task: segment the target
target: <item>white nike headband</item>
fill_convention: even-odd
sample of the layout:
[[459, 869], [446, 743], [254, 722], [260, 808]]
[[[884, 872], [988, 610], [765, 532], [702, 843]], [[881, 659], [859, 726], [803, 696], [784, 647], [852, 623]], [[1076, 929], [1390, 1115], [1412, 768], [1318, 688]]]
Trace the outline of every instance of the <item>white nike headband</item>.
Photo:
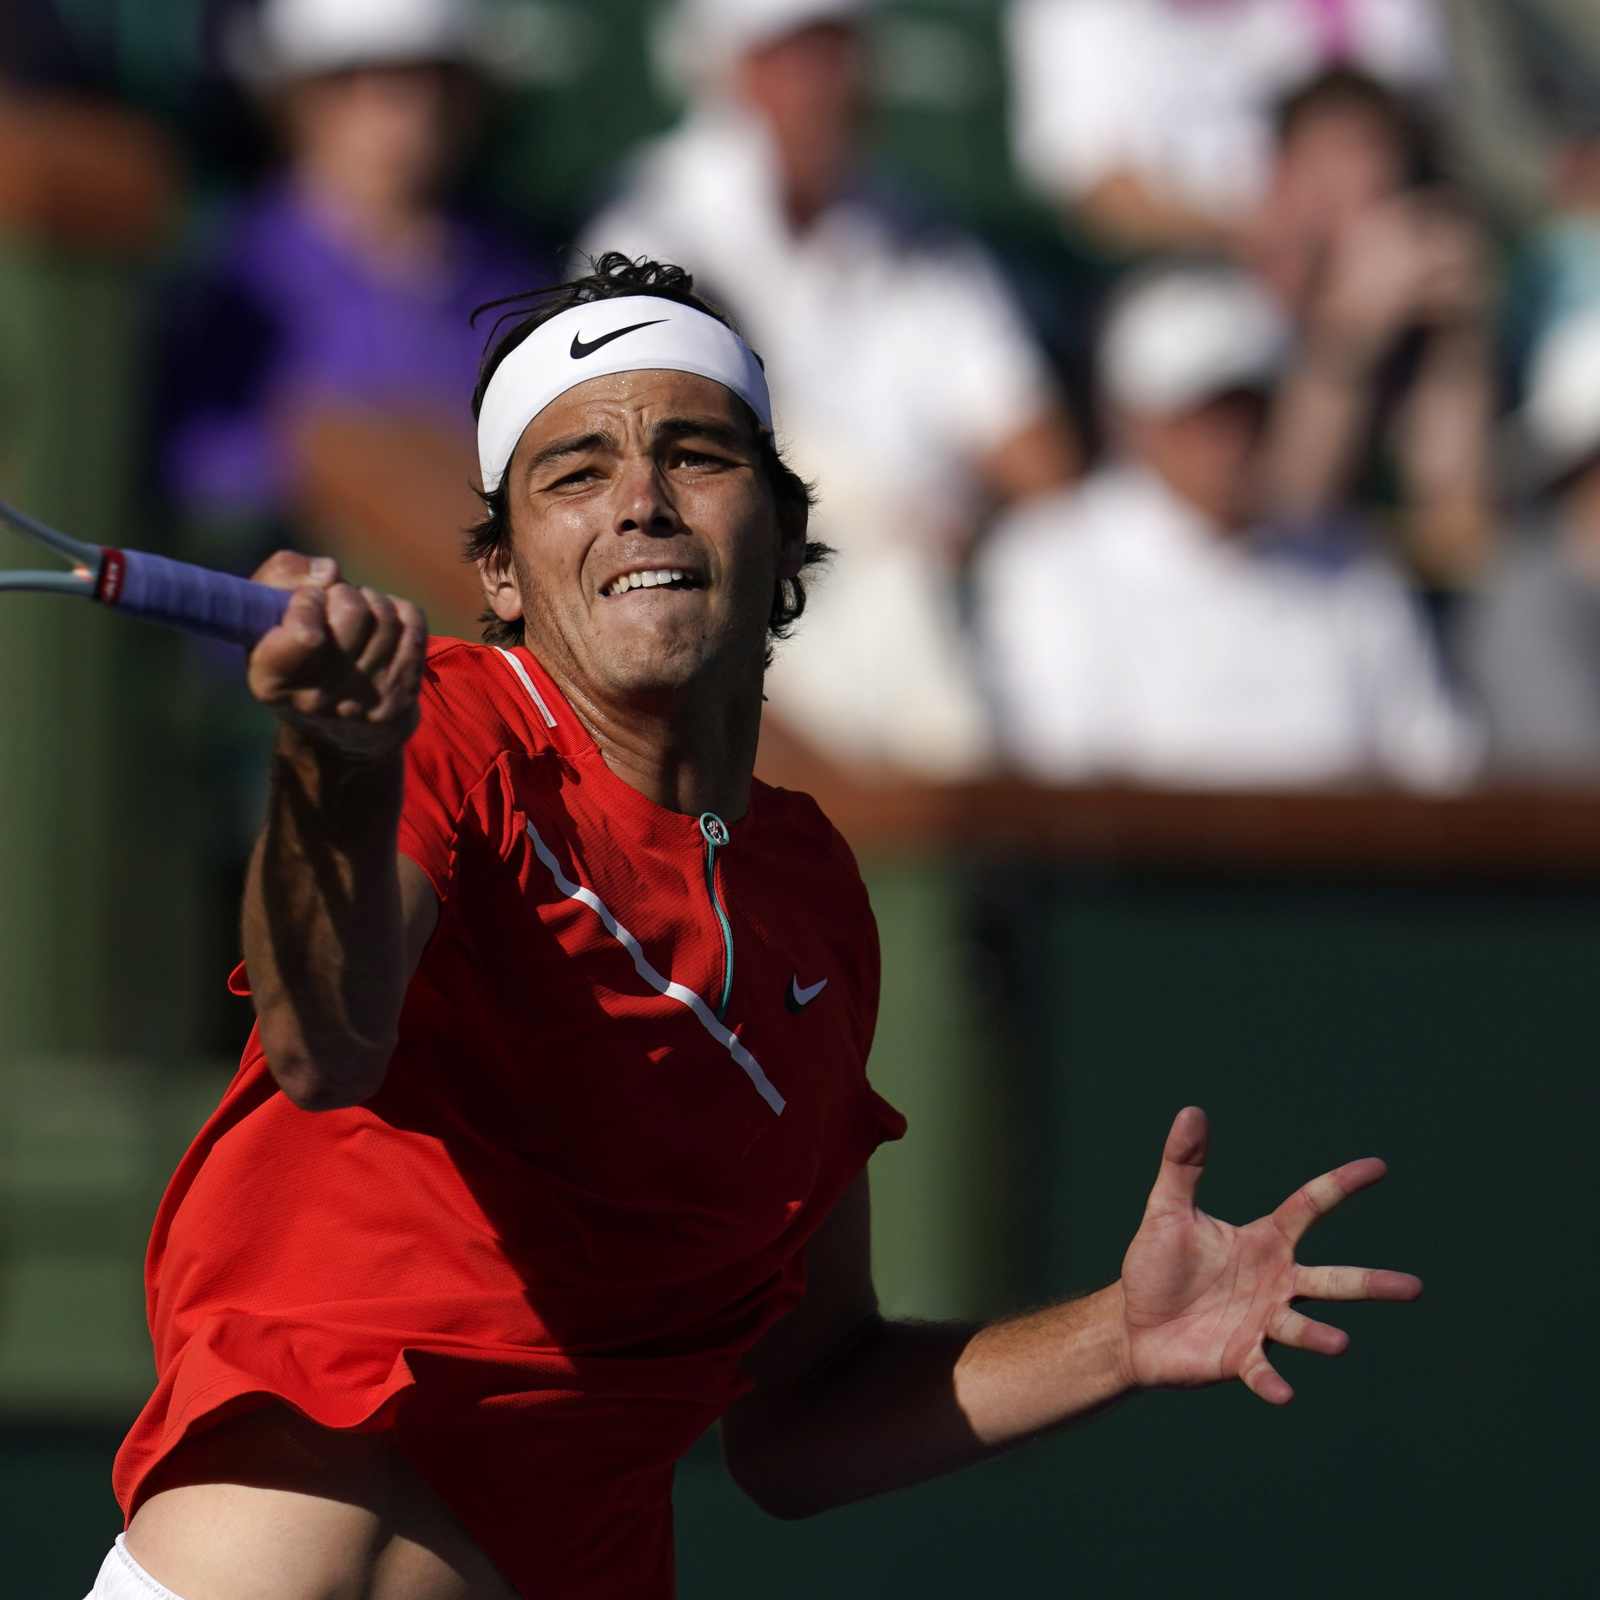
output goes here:
[[772, 426], [771, 402], [765, 374], [750, 347], [729, 328], [700, 310], [656, 296], [642, 295], [592, 301], [560, 313], [536, 329], [502, 361], [488, 385], [478, 418], [478, 449], [484, 492], [497, 488], [527, 424], [565, 391], [590, 379], [630, 371], [660, 369], [692, 373], [721, 383], [746, 402], [769, 431]]

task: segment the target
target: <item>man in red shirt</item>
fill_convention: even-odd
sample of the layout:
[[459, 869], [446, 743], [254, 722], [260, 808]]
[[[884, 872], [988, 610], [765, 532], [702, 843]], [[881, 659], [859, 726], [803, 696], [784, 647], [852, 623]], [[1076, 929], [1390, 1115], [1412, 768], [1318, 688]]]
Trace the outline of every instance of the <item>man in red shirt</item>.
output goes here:
[[752, 781], [765, 660], [803, 603], [807, 493], [777, 455], [760, 363], [675, 269], [606, 257], [593, 275], [545, 295], [495, 347], [479, 392], [479, 439], [489, 515], [473, 535], [490, 611], [486, 646], [428, 640], [415, 607], [339, 583], [331, 565], [279, 557], [265, 575], [299, 592], [248, 664], [254, 693], [280, 715], [269, 816], [246, 891], [246, 966], [260, 1021], [237, 1078], [175, 1175], [151, 1240], [148, 1293], [160, 1384], [117, 1459], [117, 1490], [130, 1519], [94, 1593], [189, 1600], [664, 1600], [672, 1594], [672, 1464], [719, 1415], [730, 1470], [775, 1515], [802, 1516], [973, 1463], [1145, 1388], [1242, 1380], [1271, 1403], [1291, 1396], [1263, 1352], [1268, 1341], [1337, 1354], [1346, 1336], [1290, 1309], [1293, 1299], [1412, 1299], [1421, 1285], [1405, 1274], [1297, 1266], [1293, 1248], [1316, 1217], [1384, 1172], [1367, 1160], [1312, 1181], [1269, 1218], [1236, 1230], [1195, 1208], [1208, 1131], [1193, 1107], [1176, 1119], [1148, 1210], [1117, 1283], [1086, 1298], [983, 1328], [892, 1325], [878, 1314], [870, 1276], [866, 1158], [904, 1125], [866, 1084], [878, 978], [873, 920], [849, 851], [809, 799]]

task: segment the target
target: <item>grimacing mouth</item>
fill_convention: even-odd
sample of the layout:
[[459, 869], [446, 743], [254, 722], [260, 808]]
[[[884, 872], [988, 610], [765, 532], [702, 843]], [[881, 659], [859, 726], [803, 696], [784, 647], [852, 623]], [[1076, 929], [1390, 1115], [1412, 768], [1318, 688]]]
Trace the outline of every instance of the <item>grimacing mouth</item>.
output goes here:
[[661, 588], [678, 591], [701, 589], [706, 586], [703, 575], [687, 567], [666, 562], [656, 563], [641, 562], [630, 567], [607, 582], [599, 591], [602, 598], [617, 598], [636, 590]]

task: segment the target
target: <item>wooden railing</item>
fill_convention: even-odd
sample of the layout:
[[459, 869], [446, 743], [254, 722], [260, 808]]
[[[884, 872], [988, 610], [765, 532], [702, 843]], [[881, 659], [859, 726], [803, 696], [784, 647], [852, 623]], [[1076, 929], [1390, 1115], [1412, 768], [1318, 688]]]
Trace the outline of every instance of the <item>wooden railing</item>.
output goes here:
[[821, 760], [773, 722], [763, 735], [758, 772], [766, 781], [811, 792], [858, 853], [865, 856], [944, 853], [1034, 861], [1083, 871], [1139, 874], [1544, 883], [1600, 883], [1600, 791], [1487, 789], [1451, 798], [1428, 798], [1391, 791], [1268, 793], [1184, 792], [1109, 786], [1055, 789], [1009, 780], [925, 787], [847, 773]]

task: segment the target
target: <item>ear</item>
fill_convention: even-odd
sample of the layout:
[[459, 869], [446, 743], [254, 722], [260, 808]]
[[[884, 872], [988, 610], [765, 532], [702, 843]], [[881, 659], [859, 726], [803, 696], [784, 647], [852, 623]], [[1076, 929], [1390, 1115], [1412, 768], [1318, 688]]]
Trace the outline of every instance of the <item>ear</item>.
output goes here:
[[804, 565], [809, 524], [809, 507], [801, 503], [781, 502], [777, 509], [779, 540], [776, 575], [779, 580], [791, 580], [799, 577]]
[[515, 567], [509, 551], [501, 551], [478, 559], [477, 566], [481, 582], [489, 608], [500, 621], [511, 623], [523, 617], [523, 602]]

